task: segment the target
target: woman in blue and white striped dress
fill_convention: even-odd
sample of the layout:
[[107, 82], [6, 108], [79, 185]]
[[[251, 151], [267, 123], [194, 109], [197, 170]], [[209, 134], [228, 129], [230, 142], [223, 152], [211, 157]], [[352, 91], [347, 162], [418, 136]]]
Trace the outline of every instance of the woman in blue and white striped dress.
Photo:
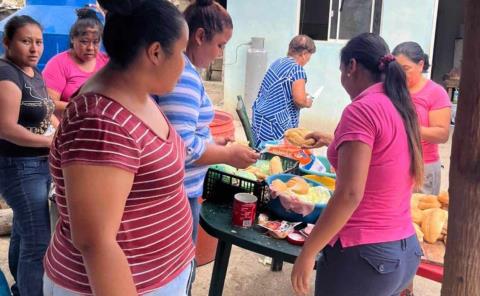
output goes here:
[[284, 132], [288, 129], [298, 127], [299, 119], [300, 109], [305, 108], [310, 108], [312, 104], [312, 99], [308, 97], [304, 87], [307, 81], [306, 71], [302, 68], [309, 62], [311, 56], [316, 50], [314, 42], [310, 37], [303, 35], [298, 35], [291, 40], [287, 56], [276, 60], [269, 68], [263, 80], [257, 97], [253, 105], [252, 129], [255, 138], [255, 142], [257, 146], [262, 142], [282, 139]]

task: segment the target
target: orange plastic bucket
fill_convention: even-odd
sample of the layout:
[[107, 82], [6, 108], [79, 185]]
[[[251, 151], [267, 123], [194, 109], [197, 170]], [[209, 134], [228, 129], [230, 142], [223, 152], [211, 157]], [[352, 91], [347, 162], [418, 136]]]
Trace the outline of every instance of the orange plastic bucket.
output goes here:
[[215, 113], [214, 118], [210, 125], [211, 132], [213, 137], [231, 137], [233, 138], [235, 133], [234, 120], [233, 116], [227, 112], [216, 110]]
[[[218, 240], [206, 233], [204, 229], [199, 224], [198, 231], [198, 236], [196, 246], [196, 252], [195, 257], [197, 265], [200, 266], [207, 264], [213, 261], [215, 257]], [[202, 203], [203, 199], [199, 197], [199, 203]]]

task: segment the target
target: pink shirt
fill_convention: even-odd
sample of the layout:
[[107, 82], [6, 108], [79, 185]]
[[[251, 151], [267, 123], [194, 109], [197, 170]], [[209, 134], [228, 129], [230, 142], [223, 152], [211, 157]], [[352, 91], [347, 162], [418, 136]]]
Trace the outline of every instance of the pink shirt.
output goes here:
[[94, 72], [86, 72], [79, 68], [79, 67], [70, 55], [70, 50], [68, 50], [58, 54], [48, 61], [42, 74], [47, 88], [54, 90], [61, 94], [60, 101], [68, 102], [71, 97], [85, 82], [89, 78], [103, 67], [108, 61], [108, 56], [102, 52], [98, 52], [96, 59], [96, 64]]
[[[414, 105], [415, 105], [420, 125], [425, 127], [429, 127], [429, 112], [432, 111], [451, 107], [449, 96], [443, 87], [433, 81], [429, 80], [423, 88], [418, 93], [411, 94]], [[422, 140], [423, 157], [424, 163], [430, 163], [437, 162], [439, 159], [438, 144], [432, 143]]]
[[383, 83], [378, 83], [365, 90], [347, 106], [336, 129], [333, 142], [328, 149], [328, 159], [334, 167], [338, 170], [338, 149], [343, 143], [351, 141], [358, 141], [366, 144], [372, 148], [372, 155], [363, 198], [356, 210], [343, 228], [332, 241], [333, 244], [339, 238], [343, 247], [347, 247], [365, 244], [395, 241], [409, 237], [415, 233], [412, 223], [410, 211], [410, 200], [412, 192], [413, 180], [409, 173], [410, 165], [410, 157], [407, 137], [403, 122], [399, 114], [389, 99], [384, 93]]

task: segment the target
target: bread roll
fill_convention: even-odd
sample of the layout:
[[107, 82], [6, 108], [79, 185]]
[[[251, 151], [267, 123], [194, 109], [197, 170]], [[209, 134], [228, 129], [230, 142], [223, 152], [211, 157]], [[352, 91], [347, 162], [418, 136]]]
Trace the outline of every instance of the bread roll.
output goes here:
[[271, 175], [278, 174], [282, 173], [284, 171], [283, 168], [281, 160], [279, 156], [274, 156], [270, 161], [270, 173]]
[[418, 208], [422, 210], [434, 208], [441, 208], [442, 205], [441, 204], [436, 198], [436, 196], [435, 195], [435, 199], [429, 199], [425, 200], [421, 199], [418, 204]]
[[442, 204], [447, 205], [449, 204], [449, 196], [448, 192], [444, 191], [440, 192], [440, 193], [438, 197], [438, 199]]
[[447, 219], [447, 212], [441, 209], [434, 209], [426, 215], [423, 220], [421, 229], [424, 234], [424, 240], [430, 243], [434, 243], [440, 238], [444, 224]]
[[421, 196], [422, 195], [418, 193], [414, 193], [411, 198], [410, 205], [412, 209], [414, 208], [418, 208], [418, 204]]
[[287, 140], [289, 142], [293, 145], [302, 147], [303, 146], [310, 146], [314, 144], [316, 140], [312, 139], [305, 139], [305, 136], [312, 132], [304, 128], [293, 128], [286, 131], [285, 130], [284, 136]]
[[419, 241], [422, 242], [423, 242], [424, 234], [421, 229], [420, 226], [414, 223], [413, 224], [413, 225], [415, 229], [416, 235]]
[[295, 193], [300, 194], [308, 194], [310, 187], [306, 180], [300, 177], [294, 177], [287, 182], [287, 187]]
[[287, 184], [286, 184], [282, 181], [278, 179], [274, 180], [273, 179], [271, 186], [274, 190], [280, 193], [280, 192], [284, 192], [288, 190]]
[[421, 226], [422, 221], [424, 216], [423, 213], [423, 211], [417, 208], [413, 208], [411, 209], [412, 221], [415, 223]]
[[419, 199], [420, 202], [431, 203], [438, 202], [438, 196], [434, 195], [422, 195], [424, 196], [420, 196]]

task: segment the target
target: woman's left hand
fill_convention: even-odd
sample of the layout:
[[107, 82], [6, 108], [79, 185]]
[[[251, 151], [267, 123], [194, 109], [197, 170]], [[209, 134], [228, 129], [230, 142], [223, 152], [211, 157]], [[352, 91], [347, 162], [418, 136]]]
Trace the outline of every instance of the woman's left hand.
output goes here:
[[308, 295], [310, 287], [310, 282], [315, 263], [315, 256], [311, 256], [304, 253], [306, 252], [301, 252], [297, 258], [293, 267], [291, 277], [291, 281], [294, 292], [298, 295]]

